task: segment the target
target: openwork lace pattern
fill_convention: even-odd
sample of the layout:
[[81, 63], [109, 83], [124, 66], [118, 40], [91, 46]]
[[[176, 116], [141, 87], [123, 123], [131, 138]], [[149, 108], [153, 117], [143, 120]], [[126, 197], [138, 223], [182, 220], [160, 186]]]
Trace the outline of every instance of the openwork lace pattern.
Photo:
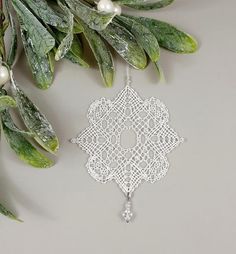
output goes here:
[[[122, 215], [128, 223], [132, 216], [130, 198], [135, 189], [144, 181], [153, 183], [165, 176], [169, 168], [169, 164], [166, 155], [183, 141], [173, 129], [168, 125], [169, 115], [168, 110], [162, 102], [154, 97], [143, 100], [131, 86], [127, 85], [118, 95], [114, 100], [110, 100], [103, 98], [92, 103], [88, 111], [88, 117], [90, 125], [80, 134], [75, 138], [71, 140], [74, 143], [79, 144], [81, 148], [89, 154], [89, 158], [86, 166], [90, 175], [97, 181], [101, 183], [105, 183], [114, 180], [127, 197], [126, 209]], [[132, 140], [128, 140], [131, 144], [126, 140], [122, 140], [133, 136]]]

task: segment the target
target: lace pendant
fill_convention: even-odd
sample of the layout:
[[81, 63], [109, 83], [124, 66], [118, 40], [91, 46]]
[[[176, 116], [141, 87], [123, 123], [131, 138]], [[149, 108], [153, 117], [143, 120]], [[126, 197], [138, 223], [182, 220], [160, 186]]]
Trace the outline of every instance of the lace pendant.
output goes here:
[[133, 216], [131, 199], [135, 190], [141, 183], [145, 181], [153, 183], [165, 176], [169, 168], [169, 164], [166, 155], [172, 150], [184, 141], [168, 124], [169, 117], [168, 110], [162, 102], [154, 97], [143, 100], [130, 85], [130, 80], [128, 79], [127, 84], [114, 100], [102, 98], [92, 103], [88, 111], [87, 115], [90, 125], [75, 138], [71, 139], [72, 143], [77, 144], [90, 156], [86, 165], [89, 173], [95, 180], [101, 183], [106, 183], [110, 181], [115, 181], [127, 198], [122, 216], [127, 223], [130, 222]]

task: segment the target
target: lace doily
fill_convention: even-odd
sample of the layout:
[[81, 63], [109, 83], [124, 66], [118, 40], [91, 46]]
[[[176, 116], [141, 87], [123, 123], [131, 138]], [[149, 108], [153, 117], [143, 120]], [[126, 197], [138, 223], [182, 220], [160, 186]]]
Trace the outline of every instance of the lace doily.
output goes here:
[[80, 134], [75, 138], [71, 139], [71, 142], [79, 145], [89, 156], [87, 164], [88, 173], [97, 181], [101, 183], [106, 183], [112, 180], [116, 182], [127, 198], [125, 209], [122, 214], [126, 222], [130, 221], [133, 215], [131, 208], [131, 197], [134, 191], [141, 183], [145, 181], [153, 183], [165, 176], [169, 168], [169, 164], [166, 155], [183, 141], [173, 129], [168, 124], [169, 116], [168, 111], [164, 104], [159, 100], [153, 97], [149, 99], [143, 100], [129, 84], [130, 80], [125, 87], [114, 100], [102, 98], [92, 103], [88, 111], [87, 115], [90, 125]]

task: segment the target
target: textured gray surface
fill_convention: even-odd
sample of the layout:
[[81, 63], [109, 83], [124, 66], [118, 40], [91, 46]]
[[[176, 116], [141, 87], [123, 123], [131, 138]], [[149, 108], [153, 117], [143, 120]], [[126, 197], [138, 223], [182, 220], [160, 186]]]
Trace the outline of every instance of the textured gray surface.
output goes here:
[[188, 140], [168, 156], [171, 166], [167, 176], [155, 185], [145, 184], [135, 193], [134, 206], [137, 216], [135, 222], [129, 225], [121, 222], [119, 215], [123, 202], [123, 195], [115, 184], [102, 185], [95, 182], [87, 173], [85, 167], [87, 155], [69, 143], [68, 139], [88, 125], [85, 114], [90, 103], [101, 96], [114, 97], [123, 86], [123, 78], [125, 66], [117, 56], [117, 70], [116, 81], [112, 89], [103, 88], [97, 71], [85, 70], [66, 62], [58, 66], [56, 79], [52, 88], [47, 91], [41, 91], [32, 86], [28, 73], [23, 75], [26, 69], [23, 58], [17, 67], [17, 77], [22, 86], [52, 122], [61, 140], [61, 148], [57, 165], [49, 170], [35, 170], [19, 162], [6, 146], [5, 141], [1, 142], [0, 179], [0, 200], [18, 213], [25, 221], [22, 225], [0, 217], [0, 253], [9, 254], [19, 253], [24, 254], [62, 254], [66, 253], [101, 254], [136, 254], [151, 253], [174, 254], [225, 253], [230, 254], [236, 252], [236, 203], [235, 199], [236, 189], [235, 152], [236, 134], [235, 101], [236, 95], [235, 72], [235, 61], [236, 57], [235, 44], [236, 36], [235, 1], [176, 0], [175, 4], [156, 13], [152, 12], [149, 15], [171, 22], [195, 35], [200, 41], [201, 48], [197, 54], [188, 56], [177, 55], [162, 51], [162, 64], [169, 82], [165, 85], [157, 84], [154, 69], [151, 65], [146, 71], [133, 71], [133, 85], [144, 97], [157, 96], [168, 106], [171, 116], [171, 125]]

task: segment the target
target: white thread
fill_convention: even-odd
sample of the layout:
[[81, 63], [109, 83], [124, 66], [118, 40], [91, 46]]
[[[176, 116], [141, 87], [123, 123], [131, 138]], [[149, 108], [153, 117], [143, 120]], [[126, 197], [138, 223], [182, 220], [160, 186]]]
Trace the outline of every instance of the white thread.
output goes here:
[[131, 70], [130, 66], [128, 64], [126, 65], [126, 69], [125, 84], [127, 86], [131, 86], [132, 83]]

